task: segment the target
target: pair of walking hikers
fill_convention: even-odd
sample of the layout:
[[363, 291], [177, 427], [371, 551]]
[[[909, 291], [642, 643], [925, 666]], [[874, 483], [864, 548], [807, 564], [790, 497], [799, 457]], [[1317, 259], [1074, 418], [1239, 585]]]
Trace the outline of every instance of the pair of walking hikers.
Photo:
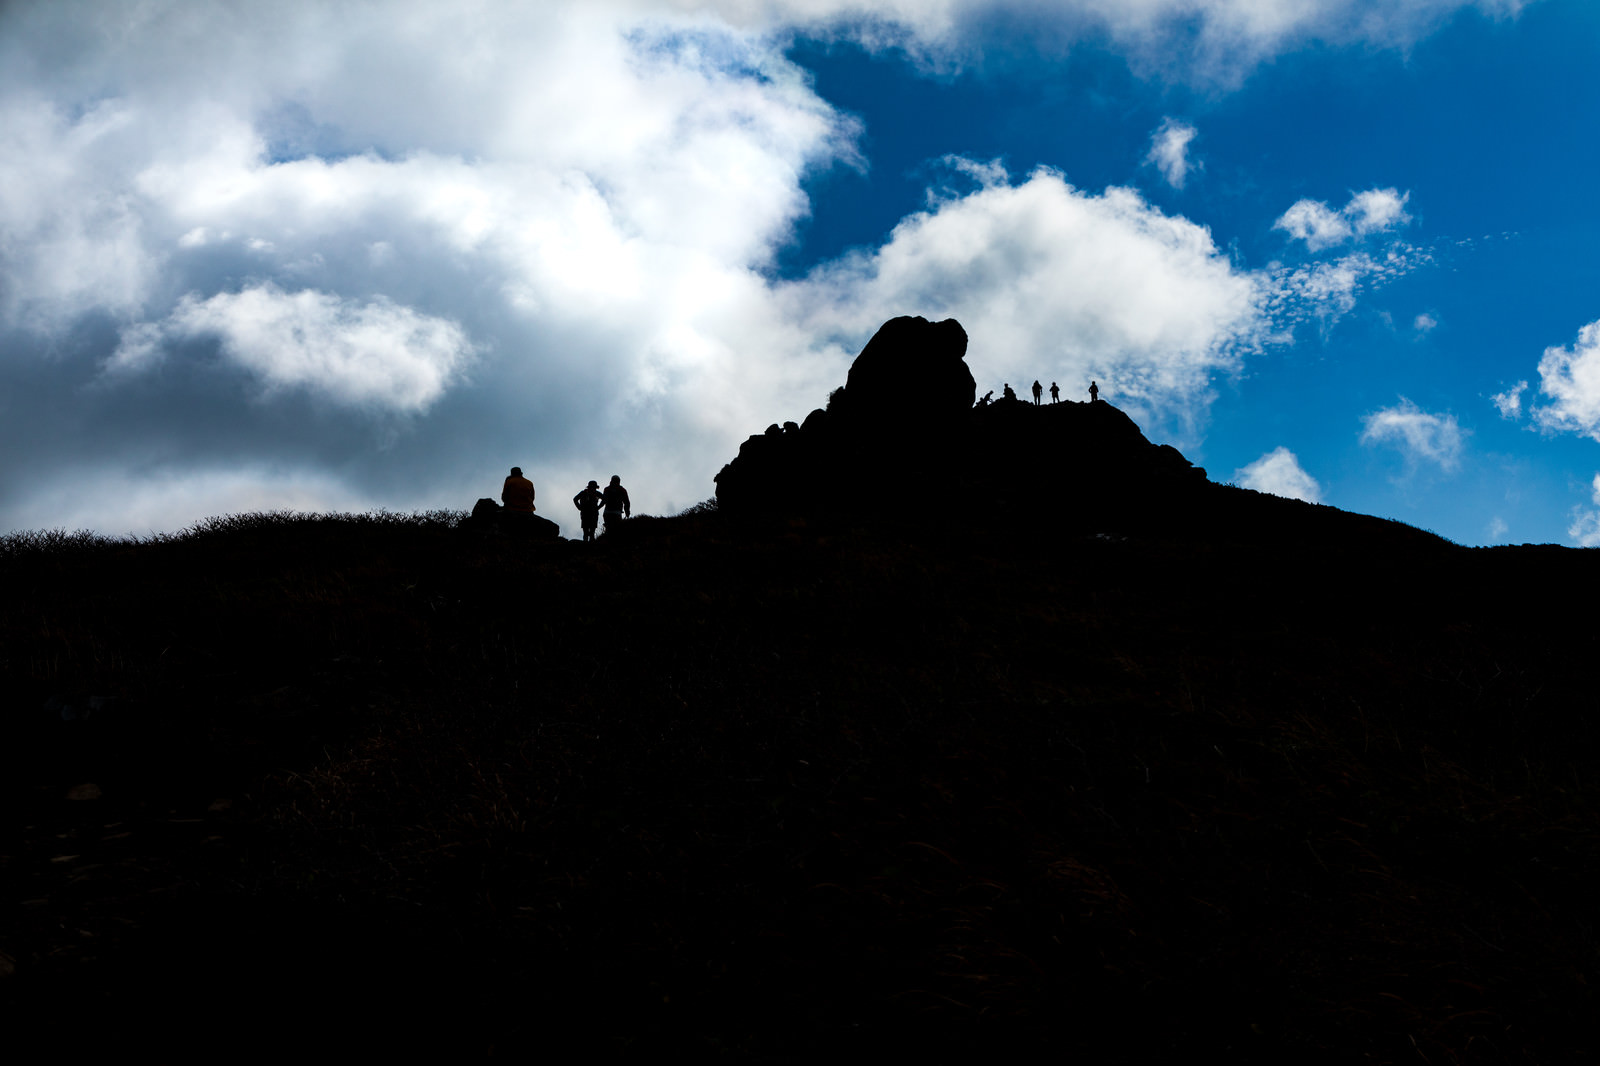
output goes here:
[[604, 511], [605, 526], [608, 531], [625, 518], [631, 517], [631, 503], [627, 491], [620, 481], [620, 476], [614, 474], [605, 490], [600, 490], [597, 481], [591, 480], [586, 487], [573, 497], [573, 503], [579, 509], [584, 541], [594, 541], [595, 531], [602, 507]]

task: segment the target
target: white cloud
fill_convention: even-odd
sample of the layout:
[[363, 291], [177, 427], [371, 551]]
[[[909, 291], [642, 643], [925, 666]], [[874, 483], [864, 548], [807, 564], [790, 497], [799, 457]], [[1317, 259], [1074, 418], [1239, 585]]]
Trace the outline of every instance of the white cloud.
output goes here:
[[1424, 460], [1436, 464], [1446, 471], [1454, 470], [1458, 465], [1465, 434], [1453, 415], [1428, 413], [1402, 396], [1400, 403], [1365, 416], [1360, 440], [1365, 445], [1388, 444], [1399, 449], [1413, 465]]
[[424, 410], [438, 398], [475, 350], [458, 323], [422, 314], [381, 297], [365, 302], [346, 301], [335, 295], [311, 290], [288, 293], [269, 283], [201, 300], [191, 294], [182, 299], [168, 318], [160, 324], [143, 323], [125, 330], [109, 364], [113, 370], [138, 371], [161, 361], [160, 346], [172, 340], [215, 337], [225, 357], [250, 372], [271, 389], [306, 387], [342, 404], [379, 406], [409, 412]]
[[1302, 199], [1291, 206], [1274, 224], [1274, 229], [1283, 229], [1294, 239], [1304, 240], [1310, 250], [1315, 251], [1344, 241], [1352, 237], [1353, 229], [1350, 223], [1342, 213], [1332, 211], [1324, 202]]
[[[1417, 261], [1373, 256], [1289, 271], [1250, 272], [1231, 263], [1201, 224], [1160, 213], [1129, 189], [1082, 192], [1046, 170], [1014, 183], [998, 164], [961, 162], [978, 191], [941, 197], [902, 222], [888, 242], [793, 282], [774, 282], [770, 268], [809, 208], [802, 182], [818, 168], [859, 165], [859, 123], [826, 103], [783, 52], [797, 24], [966, 63], [986, 46], [972, 28], [1018, 14], [1066, 39], [1109, 40], [1160, 75], [1209, 77], [1313, 40], [1394, 44], [1464, 7], [1456, 0], [1404, 0], [1381, 10], [1340, 0], [1072, 0], [791, 0], [549, 0], [543, 4], [285, 3], [0, 5], [0, 328], [33, 340], [0, 346], [0, 363], [30, 358], [93, 323], [98, 363], [112, 362], [93, 442], [107, 457], [149, 440], [147, 466], [117, 471], [128, 485], [206, 473], [219, 450], [316, 483], [331, 507], [343, 492], [319, 470], [350, 470], [357, 507], [381, 481], [392, 505], [467, 505], [516, 460], [553, 485], [619, 471], [644, 510], [697, 502], [743, 435], [820, 403], [872, 329], [892, 313], [957, 314], [973, 338], [972, 367], [983, 379], [1096, 376], [1136, 410], [1203, 412], [1210, 382], [1299, 316], [1337, 317], [1362, 290]], [[206, 419], [183, 419], [180, 405], [203, 384], [193, 350], [214, 342], [224, 367], [267, 386], [268, 399]], [[0, 470], [6, 522], [52, 478], [36, 454]], [[286, 441], [272, 416], [308, 393], [338, 410]], [[419, 412], [383, 441], [350, 408]], [[1191, 69], [1166, 71], [1174, 35], [1195, 38]]]
[[1509, 525], [1498, 515], [1493, 517], [1486, 528], [1486, 539], [1491, 543], [1497, 543], [1504, 539], [1509, 530]]
[[749, 27], [791, 21], [837, 30], [876, 45], [899, 45], [939, 62], [976, 62], [989, 43], [982, 33], [989, 23], [1029, 26], [1034, 47], [1067, 46], [1078, 40], [1109, 38], [1142, 72], [1228, 86], [1239, 84], [1259, 63], [1317, 42], [1404, 49], [1466, 9], [1492, 17], [1514, 16], [1531, 0], [1230, 0], [850, 0], [682, 0], [678, 6], [708, 8]]
[[[1579, 547], [1600, 547], [1600, 511], [1584, 511], [1580, 506], [1573, 510], [1568, 534]], [[1591, 487], [1591, 499], [1593, 503], [1600, 504], [1600, 473], [1594, 477]]]
[[992, 185], [902, 220], [883, 248], [845, 258], [788, 291], [802, 321], [819, 334], [843, 337], [850, 348], [881, 322], [884, 308], [936, 318], [957, 316], [972, 339], [968, 362], [986, 390], [1005, 380], [1043, 378], [1114, 381], [1120, 402], [1137, 407], [1183, 408], [1203, 400], [1211, 373], [1235, 368], [1241, 354], [1262, 344], [1267, 332], [1262, 279], [1236, 270], [1201, 225], [1160, 212], [1131, 189], [1113, 188], [1092, 195], [1076, 189], [1055, 172], [1041, 168], [1019, 183]]
[[1374, 189], [1355, 194], [1345, 208], [1344, 213], [1350, 220], [1356, 234], [1361, 235], [1389, 230], [1410, 221], [1404, 209], [1410, 193], [1401, 194], [1394, 188]]
[[1352, 238], [1393, 229], [1411, 220], [1404, 210], [1410, 192], [1402, 194], [1393, 188], [1374, 189], [1354, 194], [1344, 208], [1335, 212], [1325, 202], [1303, 199], [1292, 205], [1274, 224], [1274, 228], [1285, 230], [1292, 239], [1305, 240], [1308, 250], [1315, 251], [1341, 243]]
[[1538, 365], [1541, 392], [1550, 402], [1533, 409], [1533, 415], [1541, 425], [1550, 430], [1582, 433], [1600, 441], [1600, 320], [1581, 327], [1576, 342], [1571, 348], [1553, 347], [1546, 349]]
[[1517, 383], [1505, 391], [1491, 396], [1491, 400], [1502, 418], [1515, 419], [1520, 417], [1522, 409], [1522, 394], [1529, 388], [1529, 383], [1524, 380]]
[[1167, 117], [1152, 135], [1151, 146], [1146, 157], [1147, 162], [1157, 167], [1170, 186], [1181, 190], [1184, 186], [1190, 169], [1199, 165], [1191, 163], [1188, 154], [1188, 146], [1197, 135], [1195, 126]]
[[1285, 447], [1280, 446], [1234, 473], [1234, 482], [1242, 487], [1276, 495], [1316, 503], [1321, 501], [1321, 486], [1301, 466], [1296, 456]]
[[1358, 251], [1330, 260], [1315, 261], [1292, 266], [1276, 265], [1263, 272], [1267, 311], [1277, 329], [1287, 331], [1304, 322], [1315, 321], [1324, 331], [1355, 308], [1362, 292], [1394, 280], [1433, 262], [1432, 251], [1395, 241], [1379, 257]]
[[1438, 319], [1430, 313], [1424, 312], [1418, 314], [1413, 320], [1413, 330], [1420, 335], [1425, 335], [1438, 327]]

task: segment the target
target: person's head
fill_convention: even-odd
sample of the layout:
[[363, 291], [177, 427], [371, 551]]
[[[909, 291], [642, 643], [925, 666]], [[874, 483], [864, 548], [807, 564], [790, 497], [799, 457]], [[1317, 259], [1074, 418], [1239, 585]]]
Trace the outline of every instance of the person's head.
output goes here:
[[522, 469], [518, 466], [513, 466], [510, 470], [510, 475], [518, 477], [522, 476]]
[[598, 488], [598, 483], [594, 480], [590, 480], [588, 483], [587, 488], [593, 489]]
[[620, 485], [620, 475], [613, 475], [610, 480], [610, 485]]

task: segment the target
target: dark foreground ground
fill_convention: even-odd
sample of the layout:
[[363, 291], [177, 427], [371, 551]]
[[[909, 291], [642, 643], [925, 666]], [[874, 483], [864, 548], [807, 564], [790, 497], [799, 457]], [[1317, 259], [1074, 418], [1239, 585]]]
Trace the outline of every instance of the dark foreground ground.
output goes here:
[[597, 544], [529, 545], [431, 520], [236, 518], [169, 542], [129, 545], [14, 538], [0, 545], [0, 772], [0, 1005], [8, 1047], [42, 1034], [63, 1054], [148, 1047], [167, 1060], [403, 1052], [524, 1058], [552, 1050], [683, 1052], [732, 1061], [911, 1052], [936, 1061], [1013, 1048], [1081, 1055], [1079, 1062], [1160, 1061], [1564, 1063], [1595, 1062], [1597, 1003], [1597, 588], [1600, 554], [1551, 548], [1461, 549], [1419, 538], [1326, 545], [1207, 537], [1176, 520], [1168, 537], [1008, 536], [996, 529], [926, 532], [799, 521], [751, 525], [706, 514], [634, 523]]

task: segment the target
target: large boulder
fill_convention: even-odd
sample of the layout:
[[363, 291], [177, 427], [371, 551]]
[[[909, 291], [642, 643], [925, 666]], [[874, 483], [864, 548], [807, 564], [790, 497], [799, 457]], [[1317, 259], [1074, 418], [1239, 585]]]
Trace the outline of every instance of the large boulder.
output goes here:
[[944, 423], [960, 418], [973, 406], [976, 393], [975, 380], [964, 360], [968, 340], [964, 329], [954, 318], [932, 323], [919, 316], [902, 316], [886, 322], [867, 343], [849, 370], [843, 394], [834, 400], [847, 421], [859, 424], [894, 425]]
[[558, 524], [537, 514], [508, 511], [491, 498], [482, 498], [477, 501], [466, 523], [472, 528], [501, 530], [525, 538], [537, 540], [559, 540], [560, 528]]

